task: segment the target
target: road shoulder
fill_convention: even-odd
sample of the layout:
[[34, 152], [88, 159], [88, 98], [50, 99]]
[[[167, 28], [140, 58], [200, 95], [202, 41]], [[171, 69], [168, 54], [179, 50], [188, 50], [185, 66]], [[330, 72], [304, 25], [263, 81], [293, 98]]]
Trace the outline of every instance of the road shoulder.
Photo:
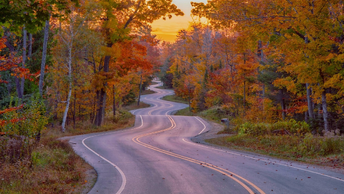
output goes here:
[[204, 118], [201, 118], [210, 124], [211, 128], [209, 130], [201, 134], [191, 138], [190, 139], [192, 142], [201, 144], [215, 148], [223, 150], [233, 151], [239, 153], [256, 157], [263, 157], [270, 160], [273, 160], [285, 163], [291, 163], [314, 168], [317, 168], [334, 172], [344, 174], [344, 168], [340, 169], [341, 168], [335, 168], [327, 166], [324, 166], [297, 161], [291, 160], [282, 159], [275, 157], [270, 156], [257, 153], [243, 150], [233, 149], [227, 147], [214, 144], [206, 142], [207, 139], [223, 138], [231, 135], [233, 134], [218, 134], [219, 132], [224, 130], [224, 126], [220, 124], [210, 121]]

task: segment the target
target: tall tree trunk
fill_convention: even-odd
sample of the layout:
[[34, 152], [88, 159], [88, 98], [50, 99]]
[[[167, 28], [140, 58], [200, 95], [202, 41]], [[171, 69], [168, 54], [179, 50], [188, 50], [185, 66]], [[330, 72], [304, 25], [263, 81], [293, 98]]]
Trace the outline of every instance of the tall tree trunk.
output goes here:
[[[243, 99], [243, 111], [245, 116], [245, 109], [246, 105], [245, 100], [246, 102], [246, 84], [245, 80], [246, 78], [244, 73], [244, 84]], [[247, 54], [243, 53], [243, 58], [244, 56], [243, 61], [244, 59], [244, 64], [246, 64], [246, 55]]]
[[262, 110], [263, 112], [265, 107], [264, 106], [265, 92], [265, 84], [263, 84], [262, 91]]
[[104, 90], [105, 94], [103, 100], [102, 114], [103, 116], [101, 119], [101, 124], [105, 123], [104, 122], [104, 121], [106, 114], [106, 103], [107, 97], [105, 89]]
[[188, 95], [189, 93], [188, 98], [189, 112], [191, 112], [191, 88], [189, 84], [188, 86]]
[[103, 118], [103, 107], [105, 106], [104, 103], [104, 98], [106, 94], [104, 89], [102, 88], [99, 92], [98, 105], [96, 113], [95, 122], [93, 123], [97, 126], [101, 126]]
[[74, 109], [73, 114], [73, 127], [75, 130], [76, 120], [76, 90], [74, 90], [74, 100], [73, 111]]
[[[322, 102], [319, 102], [317, 105], [318, 111], [318, 112], [317, 116], [318, 114], [317, 118], [320, 119], [322, 115], [321, 113], [322, 107]], [[319, 99], [320, 101], [320, 98]]]
[[[264, 57], [263, 48], [263, 44], [261, 40], [259, 40], [258, 43], [257, 55], [259, 59], [261, 64], [263, 64]], [[262, 99], [261, 110], [264, 111], [264, 106], [265, 90], [265, 84], [263, 83], [261, 96], [263, 100]], [[260, 73], [259, 66], [257, 69], [258, 74]]]
[[[318, 101], [321, 101], [317, 104], [318, 112], [318, 119], [320, 119], [322, 115], [321, 113], [322, 107], [322, 99], [318, 98]], [[320, 85], [318, 82], [318, 87]]]
[[245, 104], [246, 98], [246, 81], [244, 81], [244, 86], [243, 90], [244, 88], [243, 95], [243, 104], [244, 110], [245, 108], [246, 102]]
[[95, 124], [96, 124], [96, 119], [97, 109], [98, 111], [97, 107], [97, 103], [99, 98], [99, 95], [100, 91], [96, 91], [96, 96], [94, 97], [93, 104], [93, 108], [91, 118], [92, 123]]
[[116, 116], [116, 98], [115, 85], [113, 85], [113, 116]]
[[283, 95], [285, 95], [283, 93], [283, 89], [280, 90], [281, 98], [281, 102], [282, 116], [282, 117], [284, 121], [286, 117], [285, 110], [285, 103]]
[[[97, 112], [94, 124], [101, 127], [103, 119], [105, 110], [105, 106], [106, 106], [105, 102], [104, 102], [106, 98], [106, 94], [105, 89], [107, 85], [107, 83], [105, 83], [102, 89], [99, 91], [98, 106]], [[109, 70], [109, 65], [111, 57], [112, 56], [105, 56], [104, 63], [104, 72], [108, 72]], [[112, 44], [108, 44], [108, 47], [111, 48], [112, 46]]]
[[[27, 43], [27, 32], [25, 28], [25, 25], [23, 28], [23, 44], [22, 59], [22, 67], [25, 68], [26, 57]], [[21, 79], [21, 93], [24, 97], [24, 87], [25, 81], [24, 77], [22, 78]]]
[[78, 116], [79, 120], [84, 121], [84, 117], [81, 113], [81, 107], [80, 102], [78, 108], [78, 112], [79, 118]]
[[12, 77], [8, 77], [7, 83], [8, 81], [7, 85], [8, 95], [11, 96], [12, 88], [12, 82], [13, 82], [11, 78]]
[[309, 117], [311, 120], [314, 119], [314, 115], [313, 104], [312, 100], [310, 96], [311, 94], [311, 90], [308, 83], [306, 83], [307, 96], [308, 108], [308, 113]]
[[18, 98], [22, 99], [23, 97], [21, 91], [21, 87], [20, 78], [16, 77], [15, 78], [16, 89], [18, 97]]
[[65, 126], [67, 118], [70, 102], [71, 97], [72, 93], [72, 82], [73, 84], [72, 75], [72, 57], [73, 39], [73, 32], [71, 29], [71, 37], [70, 42], [68, 46], [68, 72], [69, 90], [67, 100], [67, 104], [64, 113], [62, 125], [62, 132], [65, 132], [66, 130]]
[[325, 89], [322, 93], [322, 107], [323, 111], [324, 127], [325, 131], [329, 131], [328, 115], [327, 105], [326, 96], [326, 92]]
[[[19, 78], [15, 77], [15, 85], [18, 97], [19, 98], [21, 99], [22, 97], [20, 82]], [[5, 42], [5, 44], [9, 49], [12, 54], [16, 51], [15, 50], [13, 46], [12, 46], [8, 40]]]
[[42, 55], [41, 68], [39, 84], [39, 90], [41, 97], [43, 94], [43, 90], [44, 74], [46, 62], [47, 48], [49, 33], [49, 21], [48, 19], [45, 23], [44, 36], [43, 48]]
[[72, 91], [72, 84], [70, 81], [69, 86], [69, 90], [68, 94], [66, 107], [64, 113], [62, 124], [62, 132], [65, 132], [66, 130], [65, 125], [66, 127], [66, 122], [69, 108], [70, 102]]
[[29, 48], [28, 57], [31, 58], [32, 54], [32, 48], [33, 40], [33, 36], [30, 32], [29, 35]]
[[137, 104], [139, 107], [140, 103], [140, 99], [142, 90], [142, 71], [141, 73], [140, 81], [139, 90], [138, 102]]

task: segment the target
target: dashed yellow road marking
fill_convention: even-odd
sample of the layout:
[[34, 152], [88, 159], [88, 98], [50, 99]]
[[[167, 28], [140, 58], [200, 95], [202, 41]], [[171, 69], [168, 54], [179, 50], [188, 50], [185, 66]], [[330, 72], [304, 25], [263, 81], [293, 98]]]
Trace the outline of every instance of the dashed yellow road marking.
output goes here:
[[[265, 194], [265, 192], [263, 191], [258, 187], [246, 179], [230, 171], [208, 163], [188, 157], [181, 155], [165, 150], [158, 148], [140, 141], [140, 138], [151, 135], [159, 133], [170, 130], [176, 127], [176, 124], [172, 117], [168, 116], [167, 116], [170, 121], [172, 125], [169, 128], [158, 131], [140, 135], [133, 138], [131, 140], [140, 145], [150, 149], [167, 155], [187, 161], [192, 163], [199, 164], [203, 166], [218, 172], [234, 180], [235, 181], [248, 191], [248, 193], [253, 194], [255, 194], [254, 193], [251, 188], [246, 185], [247, 184], [251, 186], [255, 189], [261, 194]], [[143, 123], [143, 119], [141, 115], [142, 124]]]

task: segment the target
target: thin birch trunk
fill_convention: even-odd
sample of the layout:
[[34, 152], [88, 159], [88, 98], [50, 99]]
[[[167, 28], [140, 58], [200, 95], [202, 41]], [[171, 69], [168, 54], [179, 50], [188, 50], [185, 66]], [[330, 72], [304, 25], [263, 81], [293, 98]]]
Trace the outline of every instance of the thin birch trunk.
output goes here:
[[70, 102], [71, 97], [72, 93], [72, 52], [73, 38], [73, 34], [72, 32], [70, 43], [68, 46], [69, 55], [68, 56], [68, 72], [69, 90], [67, 100], [67, 104], [64, 113], [62, 125], [62, 132], [65, 132], [66, 130], [66, 128], [65, 127], [68, 113]]
[[41, 68], [39, 84], [39, 90], [41, 97], [43, 94], [43, 84], [44, 80], [45, 68], [46, 62], [47, 48], [49, 33], [49, 20], [46, 20], [45, 24], [44, 35], [43, 49], [42, 54]]
[[70, 102], [71, 97], [72, 93], [72, 86], [73, 82], [72, 77], [72, 55], [73, 43], [74, 35], [73, 26], [73, 22], [71, 22], [70, 27], [70, 37], [69, 42], [66, 41], [65, 43], [67, 44], [68, 52], [68, 62], [67, 60], [68, 66], [68, 74], [69, 90], [67, 100], [67, 104], [64, 113], [62, 124], [62, 132], [65, 132], [66, 130], [66, 128], [65, 127], [68, 113]]

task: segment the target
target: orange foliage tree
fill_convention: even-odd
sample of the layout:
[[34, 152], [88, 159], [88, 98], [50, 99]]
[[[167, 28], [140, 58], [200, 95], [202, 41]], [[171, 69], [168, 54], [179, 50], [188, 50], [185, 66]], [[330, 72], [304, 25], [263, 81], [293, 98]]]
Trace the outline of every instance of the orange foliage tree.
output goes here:
[[[237, 54], [249, 51], [255, 62], [260, 64], [257, 76], [259, 83], [257, 98], [269, 96], [273, 100], [280, 103], [280, 116], [284, 119], [288, 117], [300, 118], [302, 114], [312, 122], [317, 121], [323, 124], [323, 129], [327, 131], [340, 125], [341, 115], [343, 115], [343, 79], [342, 75], [343, 67], [343, 21], [342, 12], [343, 2], [338, 0], [301, 1], [297, 0], [280, 1], [272, 0], [263, 1], [257, 0], [242, 1], [238, 0], [210, 0], [207, 4], [201, 3], [193, 3], [193, 15], [207, 18], [212, 27], [221, 30], [229, 30], [232, 34], [236, 34], [240, 44], [235, 45]], [[303, 105], [301, 109], [295, 109], [295, 104]]]
[[[29, 72], [27, 69], [19, 67], [19, 65], [17, 65], [21, 63], [21, 58], [19, 57], [15, 57], [15, 53], [12, 53], [8, 56], [0, 56], [0, 72], [9, 71], [13, 76], [20, 77], [27, 77], [29, 76]], [[14, 123], [19, 121], [23, 119], [24, 118], [13, 118], [15, 119], [8, 120], [4, 120], [0, 119], [0, 127], [10, 123]], [[7, 108], [3, 110], [0, 110], [0, 115], [6, 113], [17, 110], [22, 109], [24, 105], [21, 105], [17, 107]], [[0, 41], [0, 52], [6, 47], [5, 45], [6, 39], [7, 38], [1, 38]], [[0, 76], [0, 84], [3, 83], [7, 83], [7, 81], [2, 80]]]

